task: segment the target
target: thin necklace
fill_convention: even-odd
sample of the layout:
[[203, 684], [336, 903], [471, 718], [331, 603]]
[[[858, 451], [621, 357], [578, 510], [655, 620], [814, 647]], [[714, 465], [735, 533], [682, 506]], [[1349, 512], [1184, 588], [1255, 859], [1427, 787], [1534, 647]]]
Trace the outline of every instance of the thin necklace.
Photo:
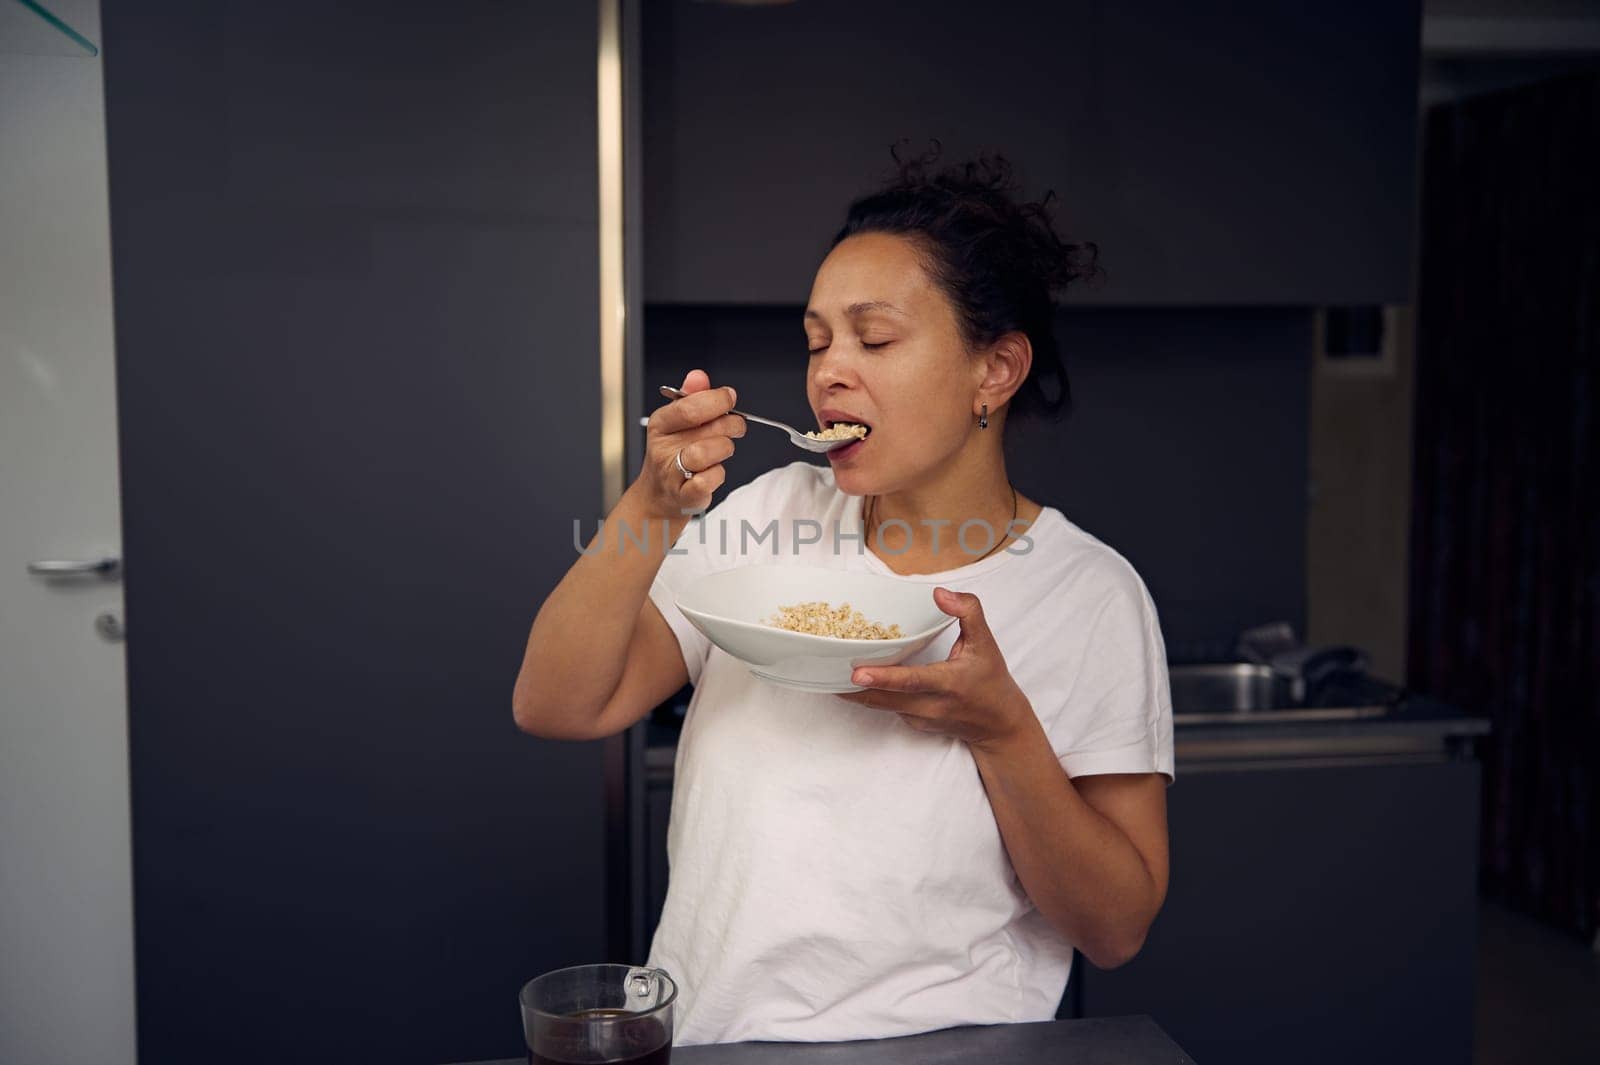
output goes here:
[[[1017, 519], [1018, 507], [1016, 488], [1011, 484], [1012, 506], [1011, 519], [1006, 528], [1006, 532], [992, 548], [981, 556], [971, 561], [968, 565], [981, 561], [993, 554], [1006, 544], [1012, 536], [1011, 527]], [[871, 520], [876, 508], [877, 495], [868, 498], [866, 514], [863, 520], [864, 530], [871, 529]]]

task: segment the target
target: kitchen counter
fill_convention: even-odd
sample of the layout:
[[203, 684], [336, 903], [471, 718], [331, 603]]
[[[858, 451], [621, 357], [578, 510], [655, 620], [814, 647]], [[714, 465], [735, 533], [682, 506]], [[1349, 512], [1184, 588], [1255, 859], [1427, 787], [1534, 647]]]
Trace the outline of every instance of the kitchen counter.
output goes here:
[[[1473, 740], [1490, 732], [1490, 720], [1431, 699], [1411, 694], [1395, 706], [1346, 707], [1252, 711], [1229, 714], [1174, 714], [1174, 748], [1180, 774], [1252, 767], [1282, 768], [1339, 764], [1396, 764], [1449, 761], [1473, 757]], [[648, 780], [671, 784], [677, 729], [651, 723], [642, 756]]]
[[1246, 712], [1238, 714], [1178, 714], [1174, 716], [1174, 748], [1180, 774], [1252, 767], [1288, 768], [1293, 766], [1405, 764], [1460, 760], [1473, 757], [1473, 740], [1490, 732], [1490, 722], [1449, 705], [1419, 696], [1409, 696], [1396, 706]]
[[[1193, 1065], [1193, 1061], [1149, 1017], [1140, 1016], [957, 1028], [903, 1038], [840, 1043], [747, 1043], [675, 1048], [671, 1054], [673, 1065], [953, 1065], [977, 1062], [983, 1065], [1020, 1065], [1064, 1061], [1086, 1065]], [[519, 1058], [478, 1065], [517, 1065], [524, 1060]]]

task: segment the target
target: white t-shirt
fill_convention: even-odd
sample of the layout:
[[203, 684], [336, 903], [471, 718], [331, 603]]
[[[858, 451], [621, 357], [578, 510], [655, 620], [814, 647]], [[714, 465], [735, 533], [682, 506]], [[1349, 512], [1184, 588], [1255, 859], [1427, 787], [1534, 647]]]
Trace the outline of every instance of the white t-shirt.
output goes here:
[[[959, 1025], [1052, 1019], [1067, 982], [1072, 947], [1034, 910], [1011, 867], [982, 783], [965, 742], [914, 730], [892, 713], [763, 682], [692, 627], [675, 605], [675, 592], [703, 574], [746, 564], [802, 564], [895, 575], [860, 539], [862, 498], [838, 491], [830, 468], [796, 461], [735, 490], [685, 531], [657, 574], [649, 595], [678, 637], [694, 692], [677, 750], [668, 842], [670, 885], [649, 960], [679, 982], [675, 1043], [688, 1044], [757, 1040], [827, 1041], [895, 1036]], [[1164, 649], [1153, 605], [1138, 575], [1122, 557], [1046, 506], [1021, 540], [983, 560], [951, 547], [951, 570], [900, 579], [976, 593], [1010, 671], [1031, 702], [1067, 774], [1173, 773], [1171, 714]], [[910, 663], [946, 659], [959, 630], [953, 624]], [[821, 542], [797, 546], [817, 532], [794, 521], [820, 521]], [[778, 536], [754, 538], [774, 518]], [[983, 535], [968, 535], [978, 553]]]

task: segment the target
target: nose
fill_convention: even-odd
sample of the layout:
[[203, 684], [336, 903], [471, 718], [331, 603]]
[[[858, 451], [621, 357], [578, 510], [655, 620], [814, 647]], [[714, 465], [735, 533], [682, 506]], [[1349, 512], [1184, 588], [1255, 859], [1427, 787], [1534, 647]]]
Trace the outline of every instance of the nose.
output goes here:
[[854, 372], [847, 355], [839, 350], [839, 346], [835, 345], [827, 351], [812, 357], [809, 369], [811, 381], [818, 390], [825, 391], [834, 386], [854, 386]]

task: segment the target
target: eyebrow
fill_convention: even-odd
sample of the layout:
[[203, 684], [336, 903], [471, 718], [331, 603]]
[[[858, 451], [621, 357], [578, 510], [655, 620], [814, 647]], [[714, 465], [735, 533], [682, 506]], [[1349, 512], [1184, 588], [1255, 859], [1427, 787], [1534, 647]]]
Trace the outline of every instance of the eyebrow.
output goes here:
[[[846, 316], [853, 317], [873, 311], [885, 311], [896, 315], [905, 316], [904, 312], [894, 305], [886, 301], [866, 301], [849, 305], [845, 310]], [[804, 319], [809, 320], [819, 320], [823, 317], [817, 310], [808, 308], [804, 313]]]

